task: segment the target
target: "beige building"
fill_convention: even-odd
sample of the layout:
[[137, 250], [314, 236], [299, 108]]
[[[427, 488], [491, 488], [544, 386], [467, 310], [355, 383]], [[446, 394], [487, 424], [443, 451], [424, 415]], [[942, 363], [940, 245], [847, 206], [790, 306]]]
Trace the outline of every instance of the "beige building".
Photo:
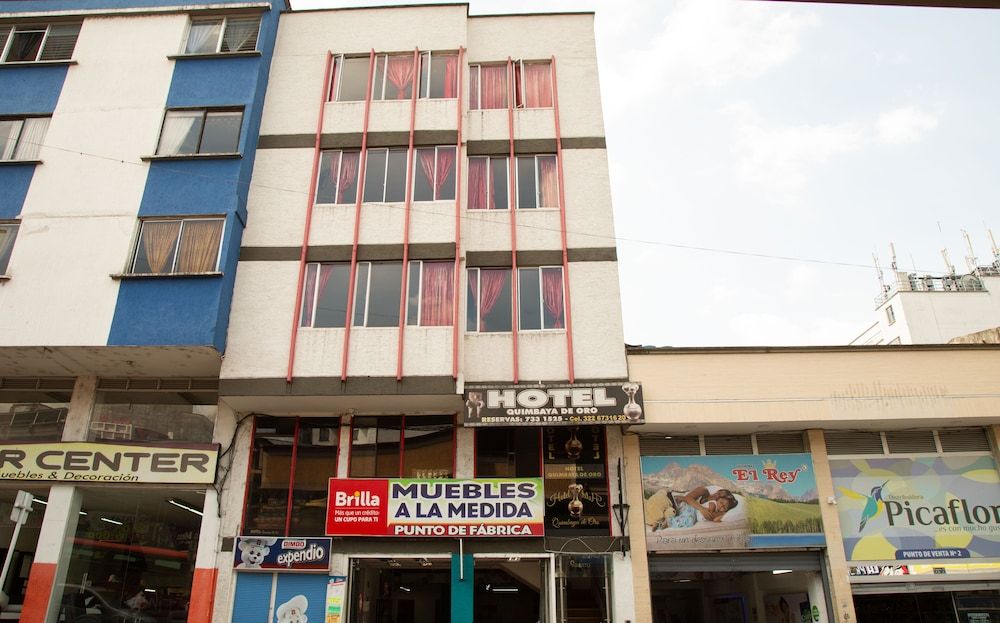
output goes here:
[[1000, 614], [1000, 478], [997, 473], [997, 425], [1000, 420], [1000, 348], [994, 345], [945, 345], [937, 346], [773, 348], [631, 348], [627, 354], [631, 380], [643, 383], [646, 424], [631, 427], [625, 438], [638, 621], [744, 621], [756, 623], [798, 621], [807, 611], [811, 620], [867, 623], [884, 620], [962, 622], [995, 620]]

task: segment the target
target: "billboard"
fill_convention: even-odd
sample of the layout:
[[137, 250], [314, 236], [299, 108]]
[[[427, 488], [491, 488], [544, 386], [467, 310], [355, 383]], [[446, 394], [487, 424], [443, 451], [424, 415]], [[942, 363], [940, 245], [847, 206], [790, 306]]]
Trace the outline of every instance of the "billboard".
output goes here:
[[836, 493], [837, 507], [847, 559], [853, 561], [892, 561], [945, 560], [1000, 557], [1000, 479], [995, 461], [989, 456], [955, 456], [951, 457], [856, 459], [829, 460]]
[[643, 456], [641, 460], [647, 549], [651, 551], [676, 551], [823, 546], [825, 542], [810, 454], [777, 454], [771, 455], [682, 456]]
[[485, 426], [566, 426], [622, 424], [644, 424], [641, 384], [632, 382], [578, 384], [496, 385], [482, 385], [466, 384], [465, 407], [462, 413], [463, 424], [470, 427]]
[[541, 479], [484, 479], [470, 480], [444, 479], [330, 479], [326, 534], [334, 536], [465, 537], [520, 537], [543, 536], [544, 505]]

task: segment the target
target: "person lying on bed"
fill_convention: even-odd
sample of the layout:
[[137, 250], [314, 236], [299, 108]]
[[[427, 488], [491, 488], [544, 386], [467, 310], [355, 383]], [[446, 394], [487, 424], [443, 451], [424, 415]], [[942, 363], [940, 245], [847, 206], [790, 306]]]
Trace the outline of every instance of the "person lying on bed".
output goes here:
[[738, 501], [731, 491], [714, 485], [696, 487], [678, 498], [676, 493], [668, 493], [667, 497], [671, 504], [664, 512], [664, 517], [658, 521], [652, 531], [668, 528], [689, 528], [700, 522], [720, 522], [725, 514], [737, 505]]

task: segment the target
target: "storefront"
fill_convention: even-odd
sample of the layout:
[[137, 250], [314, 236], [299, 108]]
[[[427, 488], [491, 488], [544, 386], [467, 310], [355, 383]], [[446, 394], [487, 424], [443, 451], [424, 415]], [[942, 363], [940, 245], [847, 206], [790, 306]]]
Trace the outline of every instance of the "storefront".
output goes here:
[[826, 621], [827, 604], [822, 549], [825, 543], [810, 454], [695, 456], [642, 456], [643, 516], [649, 571], [652, 615], [654, 623], [797, 623], [801, 621]]
[[858, 623], [878, 623], [882, 621], [933, 621], [937, 623], [995, 623], [1000, 621], [1000, 481], [995, 460], [987, 451], [932, 455], [904, 455], [881, 458], [864, 457], [831, 459], [830, 465], [837, 494], [837, 506], [851, 578]]

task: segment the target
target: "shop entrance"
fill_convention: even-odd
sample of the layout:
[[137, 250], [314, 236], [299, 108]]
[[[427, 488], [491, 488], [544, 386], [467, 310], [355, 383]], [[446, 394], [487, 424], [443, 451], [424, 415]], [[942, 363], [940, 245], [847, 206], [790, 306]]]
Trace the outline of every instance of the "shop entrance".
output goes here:
[[450, 559], [391, 559], [356, 559], [352, 561], [350, 622], [355, 623], [451, 623], [451, 582]]
[[941, 585], [921, 587], [915, 584], [904, 592], [885, 594], [855, 594], [854, 601], [858, 623], [896, 623], [903, 621], [910, 623], [1000, 623], [1000, 590], [941, 591]]
[[822, 577], [819, 570], [819, 557], [814, 554], [756, 555], [748, 553], [735, 556], [654, 556], [650, 558], [650, 582], [653, 623], [799, 623], [803, 621], [826, 620]]

